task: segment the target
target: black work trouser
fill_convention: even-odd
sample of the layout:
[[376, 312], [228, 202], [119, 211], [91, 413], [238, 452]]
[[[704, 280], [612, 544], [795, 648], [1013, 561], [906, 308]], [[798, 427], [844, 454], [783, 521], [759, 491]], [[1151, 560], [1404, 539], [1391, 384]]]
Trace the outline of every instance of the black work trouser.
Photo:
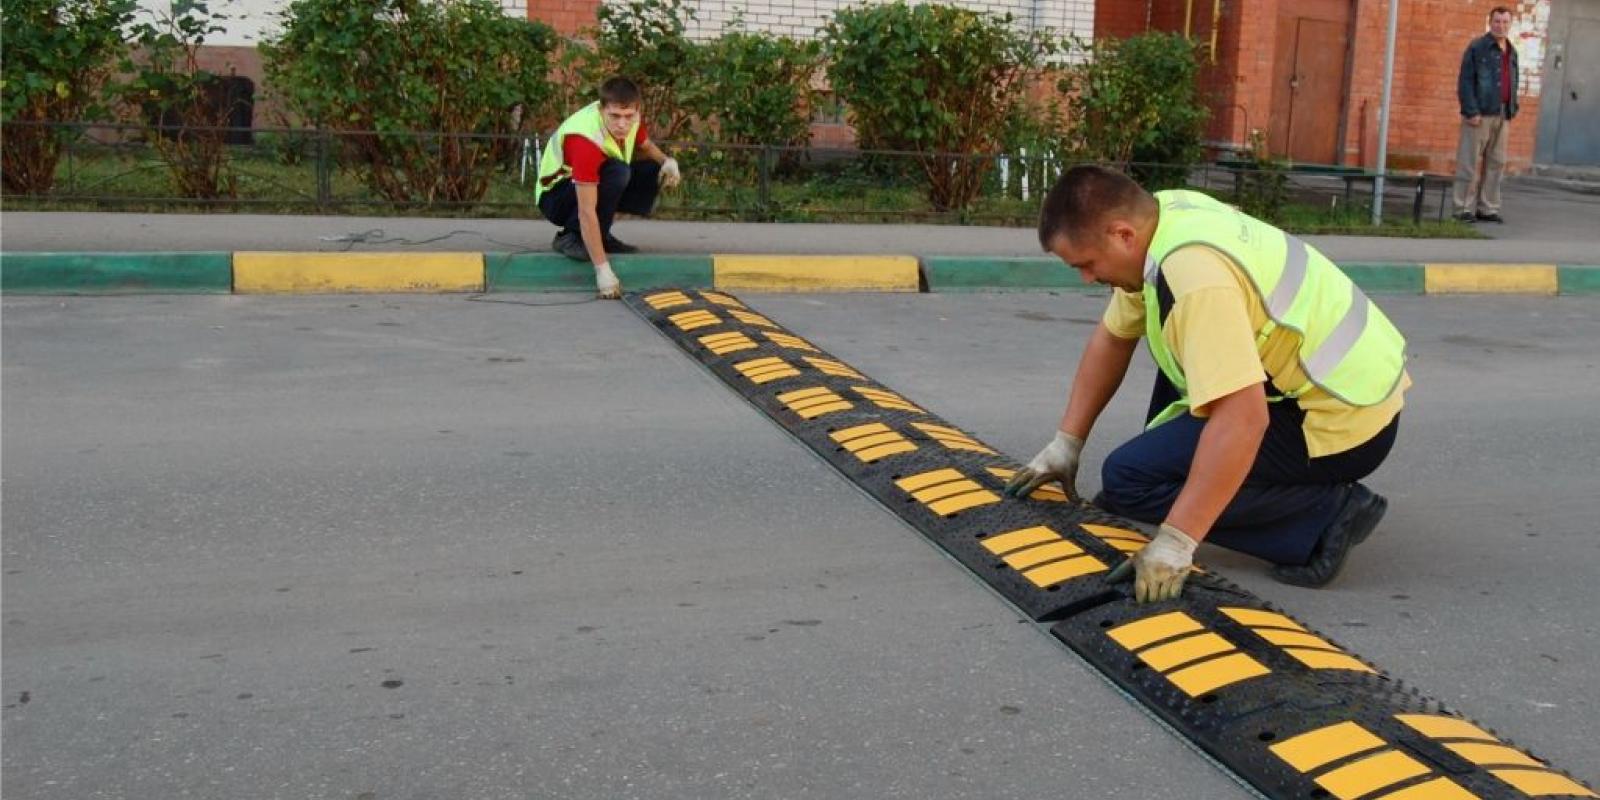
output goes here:
[[[660, 164], [647, 159], [628, 164], [616, 159], [607, 159], [601, 168], [598, 185], [597, 213], [602, 235], [608, 237], [617, 211], [642, 216], [649, 216], [659, 193]], [[542, 194], [539, 203], [540, 210], [548, 220], [562, 229], [575, 235], [581, 235], [576, 189], [571, 179], [565, 179]]]

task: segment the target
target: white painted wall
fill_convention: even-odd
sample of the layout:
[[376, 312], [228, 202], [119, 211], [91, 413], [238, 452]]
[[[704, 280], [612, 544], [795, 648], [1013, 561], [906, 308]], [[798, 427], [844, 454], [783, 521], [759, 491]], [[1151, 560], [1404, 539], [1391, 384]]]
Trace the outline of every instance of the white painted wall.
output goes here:
[[[774, 33], [800, 38], [814, 38], [835, 9], [856, 4], [857, 0], [694, 0], [691, 4], [699, 17], [690, 30], [691, 36], [704, 39], [716, 37], [742, 12], [741, 30]], [[1075, 34], [1085, 39], [1092, 39], [1094, 26], [1094, 0], [943, 0], [965, 8], [999, 14], [1010, 13], [1023, 30], [1051, 29], [1059, 36]]]
[[[255, 46], [279, 28], [278, 14], [290, 4], [285, 0], [210, 0], [209, 9], [214, 13], [226, 15], [227, 19], [219, 22], [225, 29], [222, 33], [207, 37], [206, 44], [221, 46]], [[527, 16], [528, 0], [500, 0], [500, 5], [508, 15], [523, 18]], [[171, 3], [159, 0], [140, 0], [141, 13], [170, 9]]]

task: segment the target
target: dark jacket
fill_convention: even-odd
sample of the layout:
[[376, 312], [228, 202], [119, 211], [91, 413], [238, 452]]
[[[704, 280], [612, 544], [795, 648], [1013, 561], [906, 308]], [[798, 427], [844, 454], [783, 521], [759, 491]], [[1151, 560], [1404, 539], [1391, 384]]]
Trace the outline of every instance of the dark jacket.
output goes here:
[[1458, 79], [1458, 96], [1461, 116], [1466, 117], [1481, 115], [1500, 115], [1510, 121], [1518, 112], [1518, 54], [1515, 47], [1507, 40], [1512, 71], [1511, 82], [1511, 99], [1508, 107], [1502, 108], [1501, 87], [1502, 54], [1492, 35], [1487, 33], [1469, 43], [1463, 56]]

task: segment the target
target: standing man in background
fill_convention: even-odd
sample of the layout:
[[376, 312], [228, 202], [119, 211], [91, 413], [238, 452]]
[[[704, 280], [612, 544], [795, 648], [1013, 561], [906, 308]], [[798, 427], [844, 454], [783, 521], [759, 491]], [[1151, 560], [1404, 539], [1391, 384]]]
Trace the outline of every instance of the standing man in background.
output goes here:
[[[641, 96], [638, 87], [628, 78], [612, 77], [601, 86], [599, 99], [568, 117], [546, 144], [541, 160], [535, 200], [544, 216], [560, 228], [552, 243], [553, 250], [575, 260], [593, 264], [599, 297], [613, 300], [621, 296], [621, 285], [609, 263], [608, 255], [636, 252], [637, 248], [621, 241], [610, 233], [617, 211], [643, 216], [650, 215], [660, 188], [676, 186], [682, 178], [677, 163], [650, 140], [641, 118]], [[644, 157], [635, 161], [635, 151]]]
[[1489, 32], [1471, 42], [1464, 53], [1458, 77], [1458, 98], [1462, 120], [1453, 195], [1455, 214], [1463, 222], [1485, 221], [1500, 223], [1501, 184], [1506, 156], [1509, 122], [1518, 112], [1518, 53], [1508, 37], [1513, 14], [1506, 6], [1497, 6], [1489, 13]]

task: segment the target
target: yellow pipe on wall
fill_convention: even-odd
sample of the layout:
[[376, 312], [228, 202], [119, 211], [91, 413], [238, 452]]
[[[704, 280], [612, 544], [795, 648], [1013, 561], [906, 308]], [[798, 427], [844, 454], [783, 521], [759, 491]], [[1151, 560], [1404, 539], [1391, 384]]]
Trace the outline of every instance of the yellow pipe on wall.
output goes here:
[[1193, 7], [1194, 0], [1186, 0], [1184, 27], [1184, 35], [1186, 39], [1191, 38], [1191, 27]]
[[1211, 27], [1210, 48], [1210, 60], [1212, 65], [1217, 64], [1217, 50], [1222, 8], [1221, 6], [1222, 0], [1213, 0], [1212, 23]]

